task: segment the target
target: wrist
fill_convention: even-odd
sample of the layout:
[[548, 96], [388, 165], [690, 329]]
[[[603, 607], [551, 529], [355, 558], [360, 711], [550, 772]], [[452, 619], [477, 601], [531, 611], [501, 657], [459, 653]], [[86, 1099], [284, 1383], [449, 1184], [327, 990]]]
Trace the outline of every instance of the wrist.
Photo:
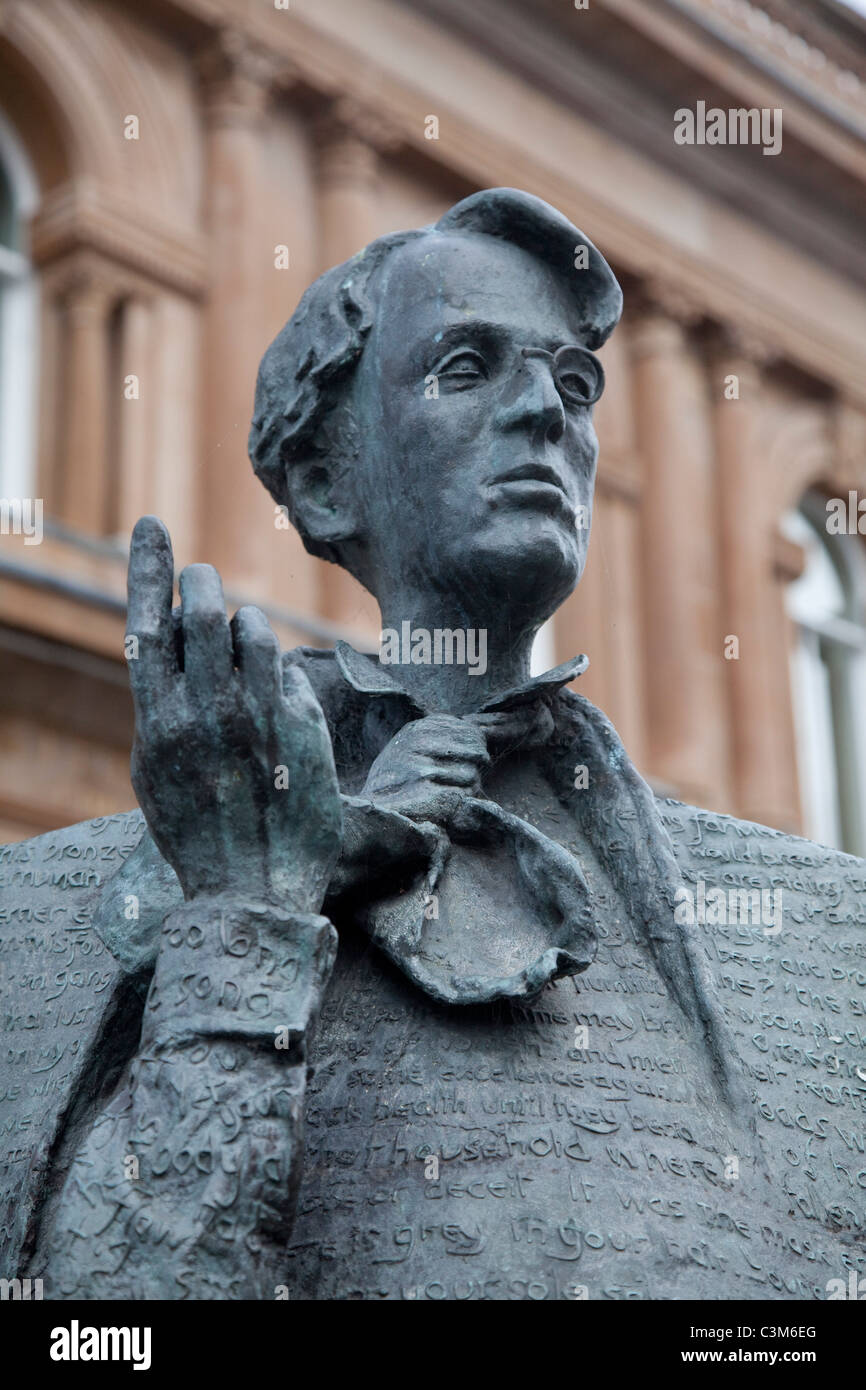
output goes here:
[[316, 913], [303, 913], [269, 902], [223, 893], [198, 895], [168, 914], [163, 924], [157, 961], [141, 1036], [144, 1045], [166, 1045], [207, 1035], [272, 1041], [277, 1030], [288, 1028], [295, 1037], [302, 1034], [316, 1008], [336, 954], [336, 932], [328, 919]]
[[277, 918], [316, 916], [321, 908], [323, 894], [307, 889], [291, 871], [251, 871], [245, 866], [243, 871], [235, 875], [210, 876], [202, 881], [197, 877], [191, 880], [181, 881], [185, 904], [236, 906], [247, 906], [256, 913], [264, 907]]

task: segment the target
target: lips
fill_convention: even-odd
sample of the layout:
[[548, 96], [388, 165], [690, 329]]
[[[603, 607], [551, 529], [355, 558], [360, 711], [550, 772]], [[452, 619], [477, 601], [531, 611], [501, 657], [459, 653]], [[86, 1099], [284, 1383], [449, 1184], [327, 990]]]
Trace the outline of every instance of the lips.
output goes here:
[[498, 489], [505, 489], [512, 498], [531, 504], [542, 502], [573, 515], [574, 509], [561, 477], [552, 466], [541, 463], [527, 463], [515, 467], [495, 476], [489, 480], [488, 486]]

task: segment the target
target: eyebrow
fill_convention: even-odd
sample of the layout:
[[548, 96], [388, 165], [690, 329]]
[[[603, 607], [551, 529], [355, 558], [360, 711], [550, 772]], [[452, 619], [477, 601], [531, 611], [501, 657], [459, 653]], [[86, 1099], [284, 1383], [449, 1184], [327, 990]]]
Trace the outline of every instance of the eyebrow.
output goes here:
[[[437, 356], [441, 356], [454, 347], [467, 342], [477, 344], [496, 344], [500, 342], [504, 332], [509, 332], [508, 325], [477, 319], [471, 319], [448, 326], [436, 340], [424, 344], [422, 351], [425, 357], [431, 347]], [[562, 346], [568, 345], [583, 346], [576, 337], [565, 342], [551, 338], [532, 346], [541, 346], [552, 353]]]

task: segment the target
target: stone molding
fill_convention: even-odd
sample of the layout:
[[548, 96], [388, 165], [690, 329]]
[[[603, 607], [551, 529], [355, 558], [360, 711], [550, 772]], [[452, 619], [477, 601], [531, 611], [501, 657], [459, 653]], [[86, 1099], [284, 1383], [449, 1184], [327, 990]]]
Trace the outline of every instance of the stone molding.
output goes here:
[[138, 205], [130, 205], [91, 182], [78, 180], [63, 185], [47, 195], [31, 224], [31, 252], [35, 265], [45, 271], [74, 254], [84, 251], [91, 252], [124, 271], [192, 298], [199, 298], [205, 291], [208, 279], [205, 239], [199, 235], [185, 234], [147, 217]]

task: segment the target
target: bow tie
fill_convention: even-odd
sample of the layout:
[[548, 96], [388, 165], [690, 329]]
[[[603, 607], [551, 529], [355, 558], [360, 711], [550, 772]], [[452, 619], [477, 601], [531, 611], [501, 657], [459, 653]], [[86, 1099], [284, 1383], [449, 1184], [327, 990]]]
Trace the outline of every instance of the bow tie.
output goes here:
[[[356, 918], [361, 926], [404, 973], [429, 994], [447, 1003], [478, 1004], [501, 998], [531, 998], [553, 979], [585, 970], [594, 957], [597, 946], [589, 888], [579, 864], [568, 852], [525, 820], [487, 799], [468, 797], [446, 828], [427, 826], [431, 848], [426, 871], [369, 902], [357, 905]], [[554, 727], [546, 702], [587, 668], [588, 658], [581, 656], [487, 700], [478, 713], [525, 712], [520, 742], [545, 742]], [[379, 662], [338, 641], [335, 654], [342, 676], [357, 692], [372, 697], [399, 697], [417, 718], [430, 712]]]

